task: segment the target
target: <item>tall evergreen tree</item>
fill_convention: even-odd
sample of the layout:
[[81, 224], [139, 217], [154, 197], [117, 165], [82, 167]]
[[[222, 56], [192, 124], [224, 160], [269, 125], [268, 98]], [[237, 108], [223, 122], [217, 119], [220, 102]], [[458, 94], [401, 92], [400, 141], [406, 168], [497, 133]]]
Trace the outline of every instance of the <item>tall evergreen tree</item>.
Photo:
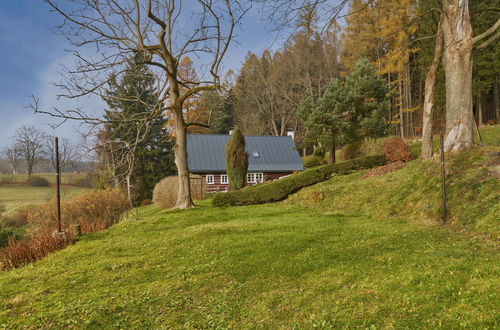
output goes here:
[[[101, 142], [101, 159], [113, 167], [114, 182], [123, 184], [128, 174], [132, 188], [132, 198], [136, 203], [151, 198], [154, 186], [161, 178], [175, 173], [174, 157], [172, 150], [173, 145], [166, 130], [167, 120], [161, 114], [148, 121], [148, 126], [138, 129], [137, 120], [153, 114], [153, 108], [156, 100], [154, 90], [154, 80], [153, 76], [144, 65], [129, 64], [125, 75], [117, 82], [114, 78], [109, 85], [105, 100], [109, 107], [105, 114], [106, 119], [110, 122], [99, 135]], [[116, 161], [126, 159], [127, 161]]]
[[241, 130], [236, 126], [226, 146], [226, 167], [230, 188], [235, 191], [244, 187], [246, 183], [246, 178], [248, 167], [248, 154], [245, 150], [245, 140]]

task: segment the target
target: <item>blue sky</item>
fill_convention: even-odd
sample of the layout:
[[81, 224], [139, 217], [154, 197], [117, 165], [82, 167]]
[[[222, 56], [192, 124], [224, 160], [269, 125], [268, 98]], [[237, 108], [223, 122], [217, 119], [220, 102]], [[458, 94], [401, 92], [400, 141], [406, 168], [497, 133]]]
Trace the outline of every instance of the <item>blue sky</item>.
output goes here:
[[[46, 115], [34, 114], [24, 107], [30, 103], [29, 95], [34, 95], [40, 99], [41, 104], [45, 107], [55, 106], [57, 102], [56, 96], [57, 90], [50, 85], [50, 81], [57, 81], [59, 77], [58, 72], [61, 63], [71, 66], [72, 58], [65, 50], [70, 47], [63, 38], [54, 33], [54, 27], [61, 22], [61, 18], [55, 14], [50, 12], [46, 4], [38, 0], [2, 0], [0, 4], [0, 79], [0, 151], [11, 143], [11, 138], [17, 128], [26, 125], [33, 125], [52, 135], [67, 136], [77, 143], [79, 139], [77, 123], [68, 123], [53, 131], [49, 124], [55, 121]], [[238, 31], [238, 43], [233, 43], [224, 63], [224, 68], [237, 71], [249, 51], [260, 54], [265, 48], [272, 47], [276, 36], [265, 29], [265, 25], [256, 9], [253, 9], [246, 17], [242, 24], [242, 30]], [[90, 100], [79, 100], [79, 105], [88, 110], [97, 111], [101, 110], [103, 106], [97, 99]]]

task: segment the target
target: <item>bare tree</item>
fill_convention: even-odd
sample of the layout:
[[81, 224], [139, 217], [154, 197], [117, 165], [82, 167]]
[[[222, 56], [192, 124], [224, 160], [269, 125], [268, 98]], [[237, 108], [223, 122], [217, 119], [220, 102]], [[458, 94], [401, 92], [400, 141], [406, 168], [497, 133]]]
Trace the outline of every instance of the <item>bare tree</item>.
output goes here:
[[22, 155], [20, 146], [16, 144], [10, 148], [6, 148], [3, 152], [10, 165], [12, 168], [12, 172], [14, 175], [18, 173], [18, 170], [22, 159]]
[[[184, 102], [191, 96], [204, 91], [217, 89], [220, 85], [219, 74], [222, 62], [234, 37], [235, 29], [243, 16], [250, 7], [252, 1], [224, 0], [199, 0], [186, 3], [180, 0], [133, 0], [127, 1], [105, 0], [74, 0], [70, 1], [44, 0], [53, 10], [64, 18], [64, 23], [59, 27], [59, 31], [75, 48], [73, 54], [76, 60], [76, 67], [65, 72], [57, 86], [63, 91], [59, 96], [71, 99], [89, 95], [103, 96], [105, 87], [112, 75], [114, 79], [125, 72], [125, 64], [131, 61], [149, 66], [155, 73], [157, 81], [157, 92], [156, 103], [148, 107], [156, 110], [140, 118], [130, 118], [125, 120], [137, 121], [138, 139], [147, 133], [148, 119], [162, 115], [166, 112], [174, 117], [176, 136], [176, 143], [174, 149], [179, 180], [179, 192], [176, 208], [188, 208], [194, 205], [191, 198], [187, 160], [186, 141], [187, 127], [200, 124], [187, 122], [183, 108]], [[104, 119], [87, 114], [81, 109], [63, 109], [41, 110], [35, 98], [32, 107], [38, 112], [58, 117], [64, 120], [79, 120], [88, 124], [97, 125], [105, 123]], [[198, 81], [189, 81], [179, 73], [179, 60], [188, 55], [193, 58], [199, 57], [198, 66], [205, 71]], [[85, 53], [92, 45], [95, 49], [93, 56]], [[129, 100], [140, 102], [136, 97]]]
[[[59, 139], [59, 159], [60, 169], [62, 170], [73, 162], [78, 158], [79, 154], [77, 146], [72, 143], [69, 139], [63, 137]], [[47, 136], [45, 141], [43, 153], [50, 161], [54, 169], [56, 169], [55, 136]]]
[[500, 17], [492, 27], [474, 38], [469, 11], [469, 0], [442, 0], [442, 30], [444, 42], [443, 57], [446, 85], [446, 138], [444, 147], [447, 152], [468, 149], [473, 143], [474, 121], [472, 109], [473, 94], [472, 89], [472, 52], [474, 48], [484, 48], [494, 42], [500, 35]]
[[19, 153], [26, 163], [28, 177], [31, 177], [33, 171], [33, 167], [42, 155], [43, 148], [46, 137], [45, 133], [31, 126], [24, 126], [18, 129], [17, 129], [13, 138], [15, 144], [19, 149]]
[[438, 25], [437, 34], [435, 44], [435, 51], [432, 63], [427, 73], [425, 84], [424, 106], [423, 111], [422, 149], [422, 159], [425, 160], [432, 158], [432, 129], [433, 123], [432, 123], [434, 103], [435, 88], [436, 82], [437, 71], [442, 58], [443, 48], [443, 38], [441, 28], [441, 21]]

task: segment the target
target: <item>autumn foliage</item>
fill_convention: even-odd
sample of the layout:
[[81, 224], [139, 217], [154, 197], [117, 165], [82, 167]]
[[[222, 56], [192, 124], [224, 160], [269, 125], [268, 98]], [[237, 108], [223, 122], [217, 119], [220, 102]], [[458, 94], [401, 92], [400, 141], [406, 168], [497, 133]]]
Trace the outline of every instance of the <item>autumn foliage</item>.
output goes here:
[[7, 247], [0, 251], [0, 268], [6, 269], [19, 267], [27, 263], [41, 259], [51, 252], [59, 250], [74, 242], [79, 235], [100, 231], [118, 222], [121, 218], [123, 213], [129, 209], [129, 204], [125, 195], [118, 188], [108, 190], [91, 190], [70, 200], [61, 203], [62, 224], [63, 234], [57, 233], [57, 214], [55, 201], [51, 201], [29, 210], [27, 216], [30, 229], [30, 236], [18, 241], [10, 238]]
[[387, 160], [390, 162], [406, 162], [412, 160], [413, 155], [410, 148], [401, 138], [397, 137], [392, 137], [385, 142], [383, 150]]

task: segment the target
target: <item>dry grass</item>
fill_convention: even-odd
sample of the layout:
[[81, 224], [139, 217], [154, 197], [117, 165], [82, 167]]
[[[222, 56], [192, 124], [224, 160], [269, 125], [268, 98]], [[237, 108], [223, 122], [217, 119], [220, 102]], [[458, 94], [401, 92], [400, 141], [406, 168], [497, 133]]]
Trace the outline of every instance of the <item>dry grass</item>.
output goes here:
[[30, 235], [18, 241], [10, 238], [7, 247], [0, 251], [0, 268], [6, 269], [19, 267], [27, 263], [41, 259], [51, 252], [59, 250], [72, 243], [77, 236], [102, 230], [118, 222], [125, 211], [129, 209], [129, 204], [125, 195], [117, 189], [108, 190], [92, 190], [70, 200], [61, 203], [61, 207], [63, 235], [57, 234], [57, 213], [56, 204], [54, 200], [28, 210], [26, 217], [29, 224]]
[[[178, 176], [169, 176], [164, 178], [159, 182], [156, 185], [153, 192], [153, 202], [157, 207], [162, 208], [171, 208], [175, 206], [177, 201], [178, 193]], [[204, 184], [204, 180], [201, 176], [195, 175], [191, 175], [191, 190], [193, 199], [203, 199], [204, 195], [205, 188]]]

